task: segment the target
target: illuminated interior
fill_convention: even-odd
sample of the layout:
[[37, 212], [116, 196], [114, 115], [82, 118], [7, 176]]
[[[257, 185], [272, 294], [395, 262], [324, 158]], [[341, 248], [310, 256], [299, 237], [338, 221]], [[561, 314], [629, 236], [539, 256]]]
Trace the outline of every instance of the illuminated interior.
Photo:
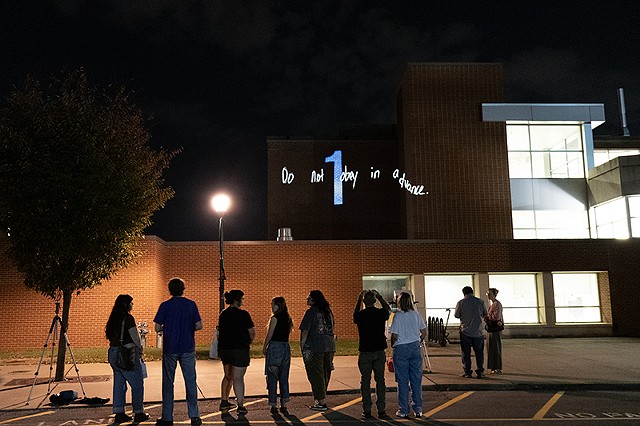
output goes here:
[[587, 195], [586, 191], [583, 143], [584, 128], [580, 124], [511, 124], [506, 125], [509, 162], [509, 169], [512, 191], [512, 206], [513, 234], [515, 239], [576, 238], [590, 238]]

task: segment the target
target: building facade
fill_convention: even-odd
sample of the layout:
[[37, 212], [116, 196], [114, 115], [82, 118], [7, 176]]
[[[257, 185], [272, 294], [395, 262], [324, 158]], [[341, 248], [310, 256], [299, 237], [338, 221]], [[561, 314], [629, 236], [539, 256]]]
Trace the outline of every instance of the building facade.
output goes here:
[[[306, 294], [315, 288], [324, 291], [335, 313], [338, 336], [357, 337], [351, 312], [361, 289], [374, 287], [390, 301], [399, 290], [412, 290], [421, 314], [446, 319], [467, 284], [483, 299], [489, 286], [498, 288], [505, 311], [506, 336], [640, 336], [639, 295], [633, 291], [640, 276], [640, 141], [636, 138], [594, 138], [592, 130], [604, 120], [603, 104], [504, 104], [502, 66], [495, 64], [409, 64], [397, 94], [397, 124], [353, 127], [338, 137], [268, 137], [268, 241], [227, 242], [225, 259], [226, 287], [245, 290], [246, 307], [255, 319], [259, 339], [264, 338], [272, 296], [285, 295], [295, 321], [299, 322], [306, 308]], [[135, 298], [135, 319], [150, 323], [159, 304], [169, 296], [165, 285], [171, 277], [180, 276], [187, 282], [186, 296], [196, 300], [201, 310], [205, 329], [197, 334], [198, 344], [208, 343], [217, 320], [218, 300], [217, 242], [166, 242], [151, 236], [140, 242], [142, 255], [138, 262], [96, 288], [73, 297], [68, 337], [76, 347], [105, 345], [104, 325], [116, 295], [127, 292]], [[0, 312], [0, 348], [41, 347], [54, 314], [54, 303], [24, 288], [21, 278], [6, 258], [0, 255], [0, 285], [10, 300]], [[276, 241], [279, 229], [291, 228], [293, 240]], [[457, 321], [449, 317], [450, 332], [455, 336]]]

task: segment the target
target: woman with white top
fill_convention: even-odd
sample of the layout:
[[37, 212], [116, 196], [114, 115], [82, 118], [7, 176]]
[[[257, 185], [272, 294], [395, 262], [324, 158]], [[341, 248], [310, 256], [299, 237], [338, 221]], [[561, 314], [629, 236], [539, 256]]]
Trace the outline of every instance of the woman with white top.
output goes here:
[[411, 388], [412, 408], [416, 418], [422, 417], [422, 365], [421, 342], [427, 337], [427, 328], [423, 319], [414, 309], [414, 305], [410, 293], [402, 292], [398, 299], [398, 310], [394, 315], [391, 327], [391, 344], [393, 348], [393, 358], [395, 373], [395, 378], [398, 385], [398, 404], [399, 408], [395, 415], [402, 418], [407, 418], [409, 414], [409, 388]]

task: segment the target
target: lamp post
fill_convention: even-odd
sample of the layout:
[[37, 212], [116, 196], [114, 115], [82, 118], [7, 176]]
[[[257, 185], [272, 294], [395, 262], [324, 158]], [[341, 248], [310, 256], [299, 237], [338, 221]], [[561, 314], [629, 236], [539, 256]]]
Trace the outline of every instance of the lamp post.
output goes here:
[[211, 203], [214, 210], [219, 216], [219, 250], [220, 254], [219, 273], [220, 271], [219, 280], [219, 293], [220, 313], [224, 308], [224, 284], [225, 280], [224, 261], [224, 247], [223, 224], [223, 216], [229, 207], [231, 202], [230, 198], [225, 194], [217, 194], [212, 198]]

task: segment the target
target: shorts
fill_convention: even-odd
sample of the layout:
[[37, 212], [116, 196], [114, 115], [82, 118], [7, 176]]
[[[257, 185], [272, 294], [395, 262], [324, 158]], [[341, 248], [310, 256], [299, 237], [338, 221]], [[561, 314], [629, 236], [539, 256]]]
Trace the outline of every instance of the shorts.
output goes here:
[[219, 349], [219, 357], [224, 365], [229, 364], [235, 367], [245, 367], [249, 366], [250, 362], [250, 352], [248, 348], [244, 349]]

